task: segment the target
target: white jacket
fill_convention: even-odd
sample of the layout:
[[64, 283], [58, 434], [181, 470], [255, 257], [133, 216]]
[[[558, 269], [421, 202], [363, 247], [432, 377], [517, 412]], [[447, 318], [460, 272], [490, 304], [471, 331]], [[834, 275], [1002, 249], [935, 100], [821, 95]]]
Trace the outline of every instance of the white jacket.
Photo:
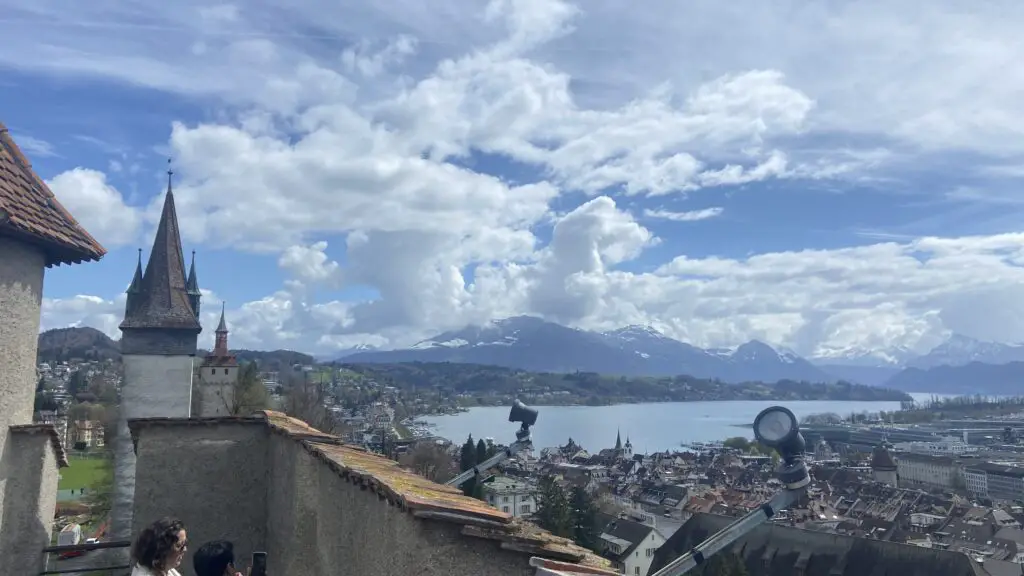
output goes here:
[[[155, 576], [154, 572], [147, 568], [139, 565], [135, 565], [131, 573], [131, 576]], [[172, 569], [167, 572], [166, 576], [182, 576], [176, 569]]]

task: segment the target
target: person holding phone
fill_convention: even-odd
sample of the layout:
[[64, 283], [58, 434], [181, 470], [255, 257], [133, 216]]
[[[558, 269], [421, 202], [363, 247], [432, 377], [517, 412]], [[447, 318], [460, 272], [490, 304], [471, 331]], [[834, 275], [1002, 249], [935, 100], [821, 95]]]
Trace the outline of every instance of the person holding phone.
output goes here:
[[[197, 576], [243, 576], [242, 572], [238, 571], [235, 566], [235, 558], [233, 542], [225, 540], [218, 540], [204, 543], [196, 552], [193, 557], [193, 566]], [[259, 552], [253, 554], [253, 564], [246, 573], [252, 576], [265, 576], [265, 553]]]

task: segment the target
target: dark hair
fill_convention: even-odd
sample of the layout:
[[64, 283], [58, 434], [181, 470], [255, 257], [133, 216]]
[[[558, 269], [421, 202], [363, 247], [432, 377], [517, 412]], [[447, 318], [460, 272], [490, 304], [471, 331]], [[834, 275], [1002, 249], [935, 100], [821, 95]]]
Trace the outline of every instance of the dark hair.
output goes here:
[[171, 558], [180, 551], [177, 547], [179, 533], [186, 528], [181, 521], [175, 518], [165, 517], [155, 522], [143, 529], [134, 542], [132, 549], [132, 556], [133, 562], [144, 567], [163, 573], [173, 567], [168, 565]]
[[218, 540], [205, 543], [193, 554], [193, 566], [197, 576], [223, 576], [229, 565], [234, 565], [234, 548], [231, 542], [224, 540]]

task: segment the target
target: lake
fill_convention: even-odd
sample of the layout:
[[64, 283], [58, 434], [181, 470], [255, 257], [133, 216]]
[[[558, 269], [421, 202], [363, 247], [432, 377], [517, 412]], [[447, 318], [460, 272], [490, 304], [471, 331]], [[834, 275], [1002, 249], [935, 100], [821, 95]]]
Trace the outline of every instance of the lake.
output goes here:
[[[623, 442], [629, 437], [636, 453], [677, 449], [681, 443], [717, 441], [734, 436], [752, 437], [752, 429], [739, 426], [752, 424], [754, 418], [764, 408], [780, 404], [792, 410], [799, 420], [809, 414], [829, 413], [843, 414], [900, 410], [900, 402], [814, 401], [775, 402], [771, 401], [723, 401], [719, 402], [692, 402], [629, 404], [606, 406], [540, 406], [537, 423], [532, 428], [533, 442], [536, 449], [564, 445], [571, 436], [580, 445], [590, 451], [613, 447], [617, 430], [621, 431]], [[518, 424], [507, 422], [509, 407], [478, 407], [456, 415], [426, 417], [422, 419], [436, 426], [433, 431], [439, 436], [461, 444], [471, 433], [475, 439], [491, 437], [497, 442], [505, 444], [513, 443]], [[920, 402], [933, 394], [911, 394]]]

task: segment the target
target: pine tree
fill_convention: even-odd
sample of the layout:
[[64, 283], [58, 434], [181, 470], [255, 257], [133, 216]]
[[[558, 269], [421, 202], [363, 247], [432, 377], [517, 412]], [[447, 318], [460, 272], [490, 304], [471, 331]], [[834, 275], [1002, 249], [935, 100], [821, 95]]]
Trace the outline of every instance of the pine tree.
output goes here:
[[572, 538], [579, 546], [596, 551], [597, 541], [597, 529], [595, 520], [596, 508], [594, 501], [582, 487], [574, 486], [571, 492], [570, 504], [572, 521]]
[[476, 452], [476, 463], [478, 464], [483, 462], [487, 460], [488, 456], [488, 450], [487, 445], [483, 439], [480, 439], [477, 443], [475, 448]]
[[[471, 434], [464, 445], [462, 446], [460, 454], [460, 471], [464, 472], [473, 468], [477, 463], [477, 452], [476, 447]], [[472, 478], [465, 482], [462, 486], [463, 493], [468, 496], [473, 496], [480, 492], [477, 488], [476, 478]]]
[[536, 523], [553, 534], [564, 537], [571, 537], [573, 533], [573, 524], [572, 511], [568, 500], [560, 485], [550, 477], [543, 477], [539, 483], [539, 489], [537, 510], [534, 516]]

